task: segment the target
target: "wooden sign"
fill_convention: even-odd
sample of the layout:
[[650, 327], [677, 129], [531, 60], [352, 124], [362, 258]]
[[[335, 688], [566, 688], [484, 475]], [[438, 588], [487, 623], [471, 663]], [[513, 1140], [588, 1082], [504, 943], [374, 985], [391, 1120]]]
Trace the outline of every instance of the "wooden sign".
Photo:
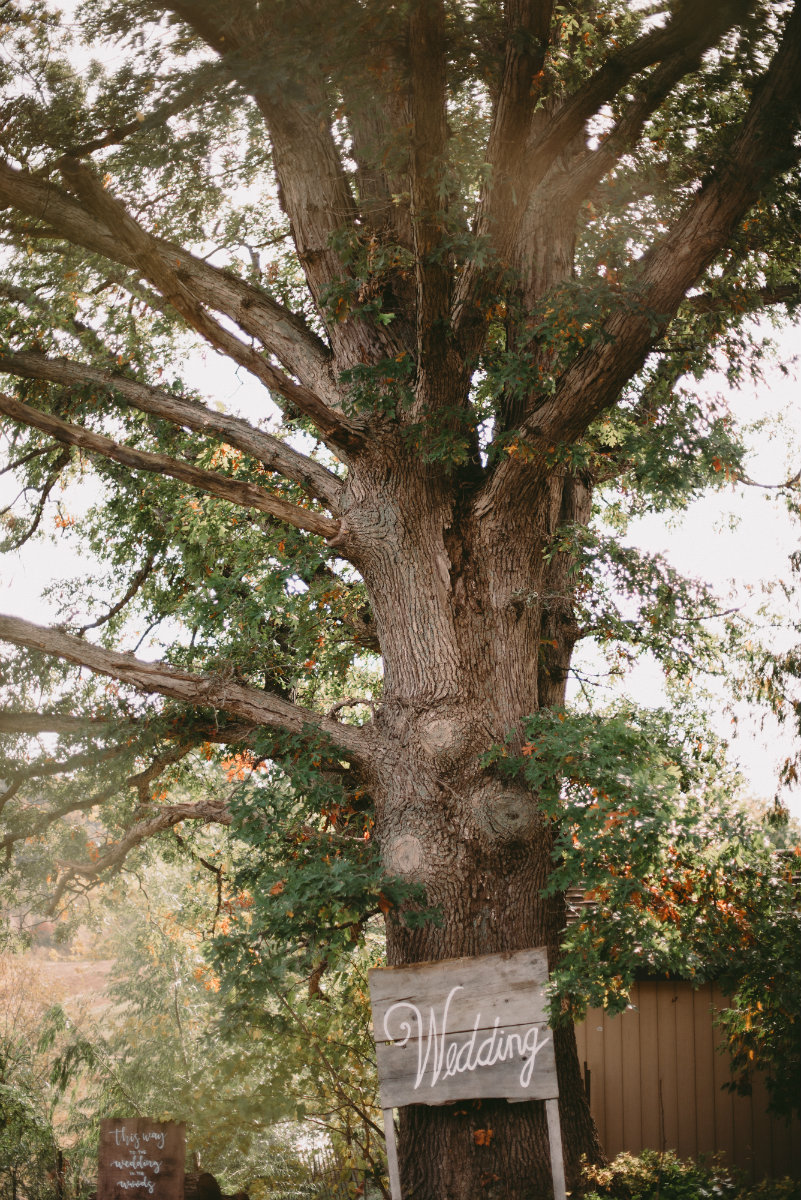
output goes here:
[[141, 1118], [131, 1119], [101, 1119], [97, 1200], [184, 1200], [185, 1140], [185, 1124], [172, 1122], [163, 1123]]
[[393, 1200], [401, 1200], [392, 1108], [413, 1104], [441, 1104], [464, 1099], [503, 1098], [511, 1101], [546, 1100], [555, 1200], [566, 1197], [557, 1101], [558, 1090], [552, 1032], [547, 1023], [545, 988], [548, 978], [546, 950], [538, 949], [371, 970], [369, 976], [373, 1022]]

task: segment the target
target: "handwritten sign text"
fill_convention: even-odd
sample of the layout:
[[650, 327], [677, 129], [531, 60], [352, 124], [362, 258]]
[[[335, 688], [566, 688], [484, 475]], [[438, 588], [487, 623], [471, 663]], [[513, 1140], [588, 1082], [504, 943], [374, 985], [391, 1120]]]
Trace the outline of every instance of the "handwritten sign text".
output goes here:
[[172, 1122], [162, 1123], [138, 1118], [134, 1119], [105, 1119], [101, 1123], [97, 1200], [184, 1200], [185, 1125]]

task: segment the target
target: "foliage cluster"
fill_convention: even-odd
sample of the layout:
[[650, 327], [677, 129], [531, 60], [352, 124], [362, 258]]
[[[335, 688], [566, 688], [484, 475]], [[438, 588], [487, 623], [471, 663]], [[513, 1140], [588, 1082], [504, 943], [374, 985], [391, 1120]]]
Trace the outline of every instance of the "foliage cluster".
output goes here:
[[46, 988], [34, 969], [19, 954], [3, 952], [0, 956], [0, 1193], [4, 1196], [24, 1196], [28, 1200], [55, 1200], [57, 1190], [58, 1154], [59, 1140], [54, 1118], [58, 1093], [51, 1080], [54, 1058], [40, 1043], [49, 1004]]
[[732, 801], [737, 779], [726, 766], [724, 750], [698, 712], [686, 714], [683, 730], [674, 711], [625, 709], [602, 713], [541, 712], [527, 721], [520, 749], [497, 748], [486, 762], [504, 775], [522, 775], [540, 798], [555, 830], [555, 865], [546, 889], [551, 895], [581, 887], [592, 904], [563, 935], [563, 956], [554, 974], [553, 1019], [580, 1017], [588, 1004], [620, 1012], [625, 1006], [631, 984], [638, 974], [675, 975], [698, 982], [717, 980], [734, 1004], [720, 1019], [731, 1051], [735, 1086], [747, 1091], [753, 1068], [766, 1069], [773, 1107], [782, 1112], [797, 1110], [801, 1051], [798, 1034], [801, 1017], [801, 945], [797, 936], [801, 903], [801, 844], [778, 854], [768, 825], [756, 821]]
[[[344, 1173], [354, 1170], [381, 1185], [384, 1162], [364, 971], [365, 958], [326, 978], [325, 989], [310, 991], [308, 980], [286, 973], [281, 985], [240, 994], [234, 977], [217, 974], [207, 950], [230, 910], [224, 899], [215, 915], [215, 878], [207, 871], [198, 879], [188, 858], [158, 860], [105, 902], [95, 915], [102, 921], [97, 949], [113, 949], [115, 961], [101, 1013], [42, 1005], [35, 1024], [25, 1034], [29, 1045], [39, 1044], [43, 1082], [51, 1101], [50, 1158], [61, 1146], [67, 1166], [66, 1184], [79, 1196], [95, 1174], [99, 1117], [110, 1114], [187, 1122], [187, 1169], [211, 1171], [228, 1192], [246, 1188], [254, 1198], [274, 1196], [283, 1188], [306, 1186], [312, 1174], [307, 1150], [325, 1143]], [[45, 1188], [48, 1175], [33, 1157], [29, 1169]], [[210, 845], [193, 848], [218, 865], [220, 852]], [[38, 1129], [31, 1117], [25, 1126], [28, 1141]]]
[[671, 1152], [660, 1153], [648, 1150], [637, 1156], [623, 1152], [607, 1165], [585, 1167], [584, 1181], [589, 1189], [584, 1194], [586, 1200], [798, 1200], [801, 1195], [801, 1182], [787, 1178], [763, 1181], [757, 1184], [745, 1183], [737, 1174], [720, 1165], [703, 1165], [681, 1160]]

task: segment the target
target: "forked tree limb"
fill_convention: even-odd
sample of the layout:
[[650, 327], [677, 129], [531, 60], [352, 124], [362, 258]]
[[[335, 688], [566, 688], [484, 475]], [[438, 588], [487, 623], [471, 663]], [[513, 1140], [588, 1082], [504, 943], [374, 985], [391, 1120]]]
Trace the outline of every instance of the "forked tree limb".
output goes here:
[[0, 412], [24, 425], [39, 429], [61, 442], [78, 447], [131, 468], [177, 479], [191, 486], [245, 509], [256, 509], [293, 526], [329, 539], [335, 537], [340, 527], [338, 521], [324, 515], [287, 502], [252, 483], [237, 480], [181, 462], [166, 455], [138, 450], [62, 420], [7, 395], [0, 394]]
[[[712, 45], [754, 7], [755, 0], [733, 0], [729, 5], [713, 0], [698, 0], [681, 6], [664, 27], [648, 32], [628, 46], [610, 55], [605, 62], [576, 92], [566, 98], [539, 131], [535, 128], [537, 113], [533, 112], [529, 141], [518, 146], [520, 156], [511, 187], [484, 188], [475, 228], [488, 238], [498, 263], [512, 261], [512, 250], [530, 202], [562, 154], [585, 129], [586, 122], [612, 100], [636, 75], [657, 63], [683, 56], [702, 41]], [[485, 335], [486, 323], [482, 318], [481, 296], [493, 274], [477, 264], [467, 264], [454, 296], [454, 323], [465, 354], [470, 359], [478, 353]]]
[[105, 649], [57, 629], [39, 626], [14, 616], [0, 614], [0, 640], [57, 657], [115, 679], [145, 693], [155, 693], [198, 707], [214, 708], [244, 719], [254, 725], [295, 734], [314, 731], [331, 739], [333, 743], [356, 762], [367, 764], [373, 756], [373, 739], [368, 729], [348, 726], [270, 694], [237, 683], [223, 676], [201, 675], [158, 663], [142, 661], [131, 655]]
[[175, 265], [162, 250], [157, 240], [138, 223], [119, 200], [107, 190], [95, 172], [76, 159], [65, 157], [58, 161], [62, 175], [90, 213], [98, 218], [123, 243], [137, 267], [183, 319], [216, 349], [247, 370], [271, 390], [282, 396], [310, 418], [324, 437], [336, 444], [353, 445], [359, 441], [357, 426], [332, 411], [312, 390], [294, 382], [287, 374], [271, 365], [266, 358], [220, 323], [181, 277]]
[[527, 168], [525, 183], [527, 195], [541, 182], [565, 147], [584, 129], [586, 122], [617, 96], [623, 87], [639, 73], [652, 65], [677, 56], [682, 57], [699, 44], [713, 45], [755, 7], [756, 0], [733, 0], [729, 4], [716, 0], [696, 0], [679, 6], [664, 26], [647, 32], [634, 42], [609, 56], [604, 64], [574, 93], [565, 100], [539, 136], [535, 137], [526, 149]]
[[[330, 364], [330, 354], [325, 346], [298, 316], [275, 301], [264, 292], [240, 279], [231, 271], [216, 267], [172, 243], [154, 238], [161, 253], [172, 262], [182, 281], [207, 308], [226, 315], [248, 335], [254, 338], [309, 390], [321, 397], [328, 407], [334, 407], [339, 400]], [[15, 209], [36, 222], [44, 222], [49, 236], [60, 237], [95, 254], [127, 267], [136, 267], [134, 256], [106, 225], [60, 187], [0, 160], [0, 206]]]
[[648, 120], [672, 92], [678, 82], [697, 68], [704, 53], [714, 45], [719, 35], [719, 29], [713, 24], [705, 27], [701, 35], [658, 65], [637, 91], [634, 99], [627, 105], [618, 121], [595, 150], [587, 150], [568, 172], [566, 180], [558, 185], [559, 202], [574, 206], [590, 195], [602, 178], [610, 172], [624, 154], [633, 149], [640, 139]]
[[331, 506], [336, 505], [342, 485], [339, 479], [324, 467], [273, 436], [257, 429], [245, 420], [209, 409], [197, 400], [182, 397], [117, 373], [65, 358], [49, 358], [37, 352], [21, 352], [6, 354], [0, 353], [0, 371], [24, 378], [43, 380], [71, 387], [94, 386], [119, 396], [134, 408], [187, 428], [225, 440], [231, 446], [251, 456], [262, 464], [304, 487], [310, 494]]
[[487, 511], [501, 495], [516, 494], [526, 476], [533, 484], [538, 473], [531, 460], [543, 462], [552, 447], [577, 439], [597, 415], [616, 401], [625, 384], [640, 369], [650, 349], [657, 344], [692, 286], [700, 279], [769, 182], [797, 163], [801, 154], [795, 140], [801, 119], [801, 0], [796, 0], [777, 54], [756, 89], [747, 114], [717, 168], [666, 236], [644, 256], [636, 284], [638, 301], [611, 316], [604, 328], [604, 337], [578, 357], [560, 379], [555, 391], [521, 426], [521, 434], [536, 450], [527, 465], [511, 457], [499, 467], [480, 501], [480, 511]]

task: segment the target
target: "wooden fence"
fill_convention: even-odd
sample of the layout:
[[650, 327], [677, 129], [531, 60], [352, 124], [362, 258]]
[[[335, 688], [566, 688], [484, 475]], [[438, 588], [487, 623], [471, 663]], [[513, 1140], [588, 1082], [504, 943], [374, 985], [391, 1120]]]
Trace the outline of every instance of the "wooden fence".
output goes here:
[[712, 1021], [713, 1008], [725, 1007], [726, 1000], [712, 984], [694, 990], [688, 983], [663, 980], [636, 984], [631, 997], [633, 1008], [613, 1018], [595, 1009], [576, 1030], [580, 1063], [584, 1066], [591, 1108], [604, 1147], [611, 1157], [624, 1150], [637, 1152], [642, 1149], [673, 1150], [684, 1159], [719, 1153], [753, 1179], [788, 1175], [801, 1179], [801, 1124], [768, 1116], [765, 1084], [757, 1078], [751, 1097], [735, 1095], [722, 1087], [730, 1078], [728, 1058], [716, 1050], [721, 1038]]

